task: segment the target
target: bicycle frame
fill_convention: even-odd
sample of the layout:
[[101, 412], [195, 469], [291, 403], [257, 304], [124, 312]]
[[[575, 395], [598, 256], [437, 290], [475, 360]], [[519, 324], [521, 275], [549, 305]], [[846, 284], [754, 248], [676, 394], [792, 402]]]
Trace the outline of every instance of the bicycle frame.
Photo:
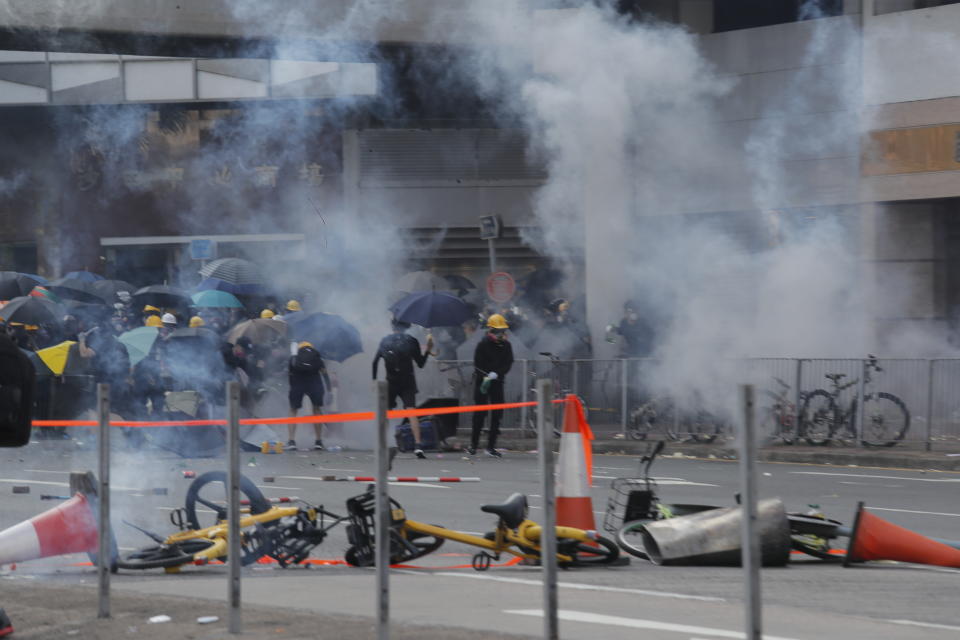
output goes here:
[[[194, 554], [194, 561], [211, 561], [227, 555], [229, 529], [226, 521], [222, 521], [217, 524], [203, 529], [182, 531], [171, 535], [165, 539], [164, 544], [176, 544], [194, 540], [212, 540], [213, 544], [208, 548]], [[240, 530], [253, 526], [274, 522], [286, 517], [296, 516], [300, 510], [298, 507], [272, 507], [268, 511], [255, 515], [246, 515], [240, 519]], [[308, 517], [315, 520], [316, 514], [316, 509], [308, 509]]]

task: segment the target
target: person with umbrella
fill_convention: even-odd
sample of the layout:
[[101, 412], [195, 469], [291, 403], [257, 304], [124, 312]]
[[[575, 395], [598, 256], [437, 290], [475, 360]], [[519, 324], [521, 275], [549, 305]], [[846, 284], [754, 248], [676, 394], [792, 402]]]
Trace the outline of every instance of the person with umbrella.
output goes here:
[[[487, 321], [488, 332], [477, 345], [474, 357], [474, 396], [475, 404], [504, 404], [504, 380], [514, 361], [512, 346], [505, 337], [509, 326], [501, 314], [492, 314]], [[498, 458], [503, 457], [496, 449], [496, 442], [499, 434], [503, 411], [493, 409], [488, 440], [487, 455]], [[487, 411], [476, 411], [473, 415], [471, 441], [468, 451], [469, 455], [475, 455], [478, 447], [481, 434]]]
[[[377, 379], [379, 360], [384, 361], [388, 386], [388, 402], [390, 410], [396, 408], [398, 398], [402, 401], [404, 409], [416, 407], [415, 397], [418, 390], [413, 366], [414, 362], [422, 369], [433, 346], [432, 336], [428, 336], [425, 351], [421, 351], [419, 340], [405, 333], [410, 327], [410, 323], [400, 320], [395, 317], [392, 321], [393, 332], [382, 339], [372, 364], [373, 380]], [[426, 458], [422, 449], [419, 419], [415, 415], [409, 419], [415, 442], [415, 455], [419, 458]]]
[[[290, 357], [288, 368], [289, 380], [290, 417], [295, 417], [302, 406], [304, 395], [310, 399], [314, 416], [322, 414], [325, 389], [330, 388], [330, 382], [325, 365], [319, 353], [310, 342], [302, 341], [297, 346], [297, 353]], [[314, 450], [322, 451], [324, 447], [322, 441], [322, 424], [314, 423], [315, 437]], [[296, 450], [296, 424], [289, 424], [287, 450]]]

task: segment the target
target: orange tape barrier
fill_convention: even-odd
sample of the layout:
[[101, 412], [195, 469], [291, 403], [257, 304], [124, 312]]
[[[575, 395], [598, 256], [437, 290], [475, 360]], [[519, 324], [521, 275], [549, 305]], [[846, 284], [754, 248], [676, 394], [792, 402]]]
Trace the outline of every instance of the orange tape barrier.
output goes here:
[[[242, 425], [266, 425], [334, 423], [375, 420], [375, 412], [368, 411], [346, 413], [274, 418], [249, 418], [238, 421]], [[387, 412], [387, 419], [440, 415], [521, 408], [536, 406], [536, 401], [483, 405], [393, 410]], [[125, 420], [111, 421], [109, 426], [120, 427], [161, 427], [184, 426], [226, 426], [226, 420], [219, 419], [168, 421], [129, 421]], [[33, 427], [96, 427], [99, 423], [94, 420], [33, 420]], [[566, 401], [563, 399], [555, 399], [550, 401], [556, 404]]]

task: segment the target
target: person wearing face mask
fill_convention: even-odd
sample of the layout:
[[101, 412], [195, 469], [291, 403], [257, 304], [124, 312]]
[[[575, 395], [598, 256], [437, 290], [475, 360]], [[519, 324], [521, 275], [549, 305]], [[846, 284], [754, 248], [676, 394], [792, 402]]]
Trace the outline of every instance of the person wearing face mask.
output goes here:
[[[475, 404], [502, 404], [504, 400], [504, 380], [514, 361], [512, 346], [505, 336], [509, 327], [504, 317], [498, 313], [489, 317], [487, 321], [487, 333], [477, 344], [474, 359], [474, 396]], [[499, 458], [503, 456], [495, 449], [504, 410], [492, 410], [487, 452], [489, 456]], [[468, 452], [471, 456], [476, 454], [487, 411], [476, 411], [473, 415], [471, 442]]]
[[608, 335], [617, 334], [623, 338], [620, 353], [620, 358], [643, 358], [652, 356], [654, 344], [654, 334], [652, 326], [639, 315], [639, 305], [634, 300], [628, 300], [624, 305], [624, 316], [618, 325], [608, 327]]

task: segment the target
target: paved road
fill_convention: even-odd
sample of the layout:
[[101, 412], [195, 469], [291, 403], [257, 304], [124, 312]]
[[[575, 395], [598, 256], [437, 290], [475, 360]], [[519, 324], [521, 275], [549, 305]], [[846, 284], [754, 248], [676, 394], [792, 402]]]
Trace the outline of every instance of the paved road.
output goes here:
[[[766, 633], [782, 638], [954, 638], [960, 635], [960, 615], [953, 604], [958, 570], [884, 564], [855, 569], [805, 562], [763, 571]], [[629, 567], [579, 569], [562, 572], [560, 592], [564, 637], [731, 638], [743, 626], [741, 572], [731, 568], [659, 567], [635, 560]], [[761, 495], [781, 497], [789, 510], [803, 510], [812, 502], [836, 519], [851, 522], [857, 500], [863, 500], [885, 519], [931, 536], [960, 540], [960, 474], [761, 463]], [[530, 567], [506, 567], [483, 574], [455, 567], [469, 562], [470, 548], [450, 544], [420, 563], [427, 568], [393, 571], [392, 615], [398, 620], [536, 635], [541, 630], [539, 571]], [[528, 492], [536, 519], [539, 491], [535, 455], [509, 453], [504, 460], [466, 460], [448, 453], [423, 462], [401, 456], [394, 469], [398, 474], [481, 476], [482, 483], [395, 485], [390, 490], [413, 518], [475, 532], [490, 530], [490, 516], [479, 511], [480, 504], [499, 501], [514, 491]], [[160, 532], [168, 532], [167, 514], [181, 503], [188, 483], [181, 471], [221, 468], [216, 460], [184, 460], [152, 452], [143, 456], [117, 450], [114, 470], [115, 524], [121, 548], [148, 544], [147, 538], [120, 523], [122, 518]], [[327, 613], [372, 615], [373, 571], [333, 566], [310, 569], [247, 569], [243, 594], [246, 602]], [[244, 454], [244, 471], [269, 496], [299, 496], [342, 513], [344, 499], [363, 490], [363, 484], [319, 482], [318, 475], [370, 474], [374, 464], [369, 453], [298, 453], [278, 455]], [[39, 493], [64, 493], [68, 471], [97, 468], [93, 452], [71, 450], [66, 443], [48, 443], [2, 453], [0, 528], [10, 526], [56, 503], [38, 501]], [[666, 501], [731, 505], [737, 488], [736, 463], [666, 457], [656, 463], [661, 495]], [[175, 577], [156, 572], [115, 576], [114, 589], [129, 593], [190, 595], [220, 599], [225, 591], [225, 570], [204, 566]], [[599, 527], [611, 478], [635, 475], [636, 458], [596, 455], [593, 497]], [[69, 559], [59, 558], [22, 564], [17, 570], [67, 584], [90, 577], [90, 568], [66, 566]], [[314, 554], [320, 558], [339, 558], [347, 545], [340, 527]], [[13, 484], [30, 484], [31, 494], [10, 494]], [[169, 495], [153, 495], [155, 488], [166, 488]], [[274, 483], [263, 483], [263, 476], [274, 476]]]

